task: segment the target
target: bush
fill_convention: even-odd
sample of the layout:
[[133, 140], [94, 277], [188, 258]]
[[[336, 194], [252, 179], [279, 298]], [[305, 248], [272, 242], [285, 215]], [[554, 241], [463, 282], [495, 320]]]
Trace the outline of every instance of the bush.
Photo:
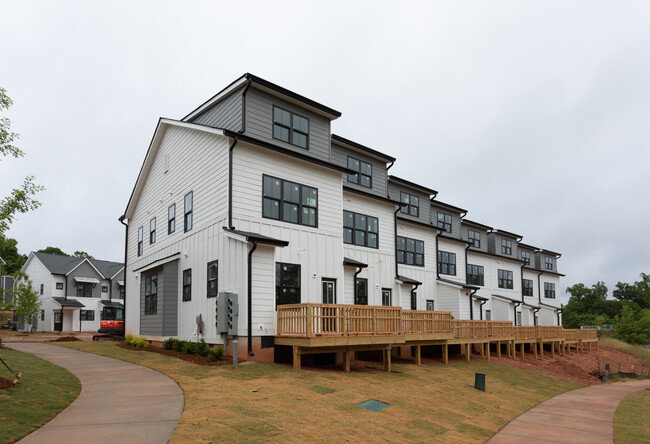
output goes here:
[[210, 349], [209, 348], [204, 339], [201, 339], [197, 344], [196, 346], [197, 350], [197, 354], [198, 354], [203, 357], [207, 356]]
[[173, 350], [180, 351], [178, 350], [182, 348], [182, 341], [177, 338], [169, 338], [163, 342], [163, 349], [166, 350]]
[[3, 341], [1, 336], [0, 339], [0, 348], [3, 347], [3, 342], [2, 344]]
[[225, 353], [225, 351], [223, 347], [219, 346], [215, 349], [211, 350], [209, 349], [207, 353], [208, 360], [211, 362], [215, 362], [223, 360]]
[[190, 341], [183, 341], [182, 352], [186, 354], [198, 354], [198, 344]]
[[139, 348], [146, 348], [148, 345], [147, 340], [143, 337], [136, 337], [131, 335], [127, 335], [125, 338], [125, 343]]

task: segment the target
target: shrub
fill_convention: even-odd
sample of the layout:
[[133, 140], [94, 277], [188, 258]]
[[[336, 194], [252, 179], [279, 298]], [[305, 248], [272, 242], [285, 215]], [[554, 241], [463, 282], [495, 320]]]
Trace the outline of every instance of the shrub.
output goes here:
[[139, 348], [146, 348], [148, 345], [147, 340], [143, 337], [136, 337], [131, 335], [127, 335], [125, 338], [125, 343]]
[[163, 349], [166, 350], [175, 350], [179, 351], [179, 350], [182, 346], [182, 341], [177, 338], [169, 338], [163, 342]]
[[201, 339], [197, 344], [196, 346], [197, 352], [200, 356], [205, 357], [207, 356], [210, 349], [209, 348], [204, 339]]
[[208, 359], [210, 362], [214, 362], [223, 360], [225, 352], [225, 351], [222, 346], [218, 346], [216, 349], [210, 350], [209, 348], [207, 355]]
[[190, 341], [183, 341], [182, 352], [186, 354], [198, 354], [198, 344]]
[[0, 348], [4, 347], [3, 346], [3, 341], [1, 336], [0, 338]]

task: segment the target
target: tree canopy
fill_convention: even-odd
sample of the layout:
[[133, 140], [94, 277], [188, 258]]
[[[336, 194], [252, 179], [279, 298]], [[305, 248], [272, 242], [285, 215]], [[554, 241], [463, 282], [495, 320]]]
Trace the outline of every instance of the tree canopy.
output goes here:
[[37, 250], [39, 251], [38, 252], [50, 254], [65, 256], [70, 256], [59, 248], [57, 247], [53, 247], [49, 246], [44, 249]]
[[88, 253], [84, 251], [75, 251], [73, 254], [73, 256], [78, 257], [92, 259], [94, 259], [94, 257]]
[[27, 257], [18, 253], [17, 245], [17, 241], [11, 238], [7, 238], [0, 234], [0, 255], [7, 265], [2, 266], [2, 274], [7, 275], [11, 275], [19, 271], [25, 262]]

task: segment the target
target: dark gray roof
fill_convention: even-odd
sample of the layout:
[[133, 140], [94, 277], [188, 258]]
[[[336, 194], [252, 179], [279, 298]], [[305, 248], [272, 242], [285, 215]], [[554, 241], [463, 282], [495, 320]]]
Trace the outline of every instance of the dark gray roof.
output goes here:
[[398, 275], [396, 279], [404, 284], [411, 285], [416, 285], [418, 286], [423, 284], [421, 282], [414, 279], [399, 275]]
[[352, 266], [356, 267], [365, 268], [369, 266], [367, 264], [350, 258], [344, 257], [343, 264], [345, 266]]
[[[39, 252], [34, 252], [34, 254], [52, 274], [58, 274], [65, 275], [81, 263], [85, 258], [74, 257], [51, 254]], [[123, 263], [92, 259], [88, 259], [100, 272], [105, 278], [109, 279], [115, 275], [123, 266]]]
[[224, 230], [245, 237], [247, 241], [252, 242], [257, 242], [263, 244], [272, 245], [281, 247], [285, 247], [289, 245], [288, 241], [277, 239], [255, 233], [223, 227]]
[[443, 282], [463, 288], [478, 290], [480, 287], [474, 285], [466, 284], [448, 279], [437, 277], [437, 281]]
[[63, 297], [53, 297], [54, 300], [62, 307], [85, 307], [85, 305], [75, 299], [67, 299]]
[[105, 307], [123, 308], [124, 307], [122, 303], [108, 300], [101, 300], [100, 303], [101, 304]]

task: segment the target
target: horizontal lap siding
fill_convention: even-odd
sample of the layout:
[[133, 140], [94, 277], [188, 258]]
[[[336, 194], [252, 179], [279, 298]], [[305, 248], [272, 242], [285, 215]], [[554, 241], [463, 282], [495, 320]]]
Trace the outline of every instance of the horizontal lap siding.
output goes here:
[[[278, 145], [291, 150], [329, 162], [330, 158], [330, 120], [283, 100], [251, 87], [246, 96], [246, 135]], [[275, 105], [309, 119], [309, 148], [305, 149], [273, 138], [272, 128], [273, 124], [273, 105]]]
[[431, 203], [430, 205], [429, 195], [412, 189], [407, 187], [402, 186], [390, 181], [388, 183], [388, 193], [390, 198], [396, 201], [400, 201], [400, 193], [403, 192], [418, 196], [419, 200], [419, 216], [416, 217], [399, 212], [400, 217], [424, 223], [428, 225], [431, 221]]
[[[437, 226], [438, 216], [438, 211], [450, 215], [452, 218], [452, 233], [446, 232], [448, 236], [449, 235], [455, 237], [461, 237], [461, 224], [460, 213], [454, 212], [450, 210], [444, 208], [440, 208], [436, 206], [434, 201], [431, 205], [431, 222]], [[466, 233], [465, 232], [461, 238], [466, 239]]]
[[[415, 266], [403, 264], [398, 265], [400, 275], [414, 279], [423, 283], [416, 289], [417, 297], [417, 309], [422, 310], [426, 309], [426, 300], [429, 299], [435, 300], [436, 292], [436, 270], [437, 266], [436, 259], [436, 231], [404, 222], [398, 220], [396, 235], [422, 241], [424, 242], [424, 267]], [[402, 308], [411, 310], [410, 292], [413, 286], [409, 285], [401, 285], [408, 292], [408, 298], [405, 305], [402, 301]]]
[[216, 128], [227, 129], [237, 131], [241, 129], [242, 125], [242, 91], [240, 90], [227, 97], [198, 116], [191, 120], [191, 122]]
[[[533, 271], [529, 271], [524, 268], [523, 271], [523, 275], [522, 279], [532, 280], [533, 284], [533, 296], [525, 296], [524, 298], [526, 303], [535, 304], [539, 303], [539, 294], [538, 277], [538, 273]], [[543, 283], [542, 288], [543, 290]], [[523, 287], [523, 281], [522, 284]]]
[[469, 240], [469, 230], [475, 231], [480, 233], [480, 245], [477, 249], [481, 251], [488, 252], [488, 236], [487, 231], [465, 224], [461, 224], [460, 228], [461, 232], [461, 238], [464, 240]]
[[332, 154], [331, 159], [332, 163], [348, 168], [348, 157], [353, 157], [358, 160], [372, 164], [372, 188], [365, 187], [348, 181], [346, 175], [343, 180], [343, 185], [379, 196], [383, 197], [387, 197], [387, 182], [386, 163], [381, 161], [332, 143]]
[[468, 317], [463, 317], [461, 312], [460, 295], [460, 289], [440, 283], [437, 283], [437, 296], [435, 302], [435, 309], [438, 311], [449, 311], [455, 319], [468, 319]]

